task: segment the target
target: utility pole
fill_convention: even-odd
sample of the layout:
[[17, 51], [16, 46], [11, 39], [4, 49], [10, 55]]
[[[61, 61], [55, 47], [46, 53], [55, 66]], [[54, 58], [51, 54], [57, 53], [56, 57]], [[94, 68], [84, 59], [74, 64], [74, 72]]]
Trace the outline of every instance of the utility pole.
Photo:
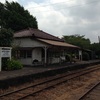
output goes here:
[[100, 36], [98, 36], [99, 44], [100, 42]]

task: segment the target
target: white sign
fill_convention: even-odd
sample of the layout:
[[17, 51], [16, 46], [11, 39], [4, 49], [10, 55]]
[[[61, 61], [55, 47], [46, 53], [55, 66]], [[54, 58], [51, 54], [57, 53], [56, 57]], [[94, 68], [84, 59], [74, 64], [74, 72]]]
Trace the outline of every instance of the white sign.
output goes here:
[[80, 49], [79, 51], [79, 55], [82, 55], [82, 51]]
[[2, 57], [10, 57], [11, 55], [11, 50], [9, 49], [2, 49], [1, 56]]
[[2, 59], [3, 57], [7, 57], [11, 59], [11, 49], [13, 48], [9, 47], [0, 47], [0, 72], [2, 68]]

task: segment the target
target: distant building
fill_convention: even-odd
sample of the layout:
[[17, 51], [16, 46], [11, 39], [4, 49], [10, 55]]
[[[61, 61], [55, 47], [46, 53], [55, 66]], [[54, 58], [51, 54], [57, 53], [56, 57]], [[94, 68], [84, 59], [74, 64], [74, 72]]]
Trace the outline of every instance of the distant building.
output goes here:
[[60, 63], [62, 58], [62, 60], [65, 60], [65, 57], [68, 51], [69, 52], [79, 52], [80, 50], [81, 49], [77, 46], [66, 43], [61, 39], [52, 35], [49, 34], [41, 30], [37, 29], [30, 28], [28, 29], [22, 30], [18, 32], [17, 31], [14, 35], [14, 45], [18, 47], [18, 50], [16, 52], [16, 57], [21, 61], [23, 65], [29, 65], [33, 66], [34, 65], [45, 64], [49, 64]]

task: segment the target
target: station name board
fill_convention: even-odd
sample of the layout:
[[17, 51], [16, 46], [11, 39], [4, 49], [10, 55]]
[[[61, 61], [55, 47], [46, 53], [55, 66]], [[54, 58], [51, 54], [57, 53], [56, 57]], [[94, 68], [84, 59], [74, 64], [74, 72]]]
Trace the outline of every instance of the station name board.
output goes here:
[[11, 55], [11, 50], [9, 49], [2, 49], [1, 56], [2, 57], [10, 57]]

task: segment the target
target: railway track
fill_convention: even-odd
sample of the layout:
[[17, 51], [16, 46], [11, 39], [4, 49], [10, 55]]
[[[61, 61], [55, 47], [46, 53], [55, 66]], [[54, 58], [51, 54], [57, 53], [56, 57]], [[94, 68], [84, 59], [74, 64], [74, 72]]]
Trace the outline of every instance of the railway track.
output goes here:
[[84, 93], [84, 95], [83, 95], [78, 99], [81, 100], [100, 100], [100, 81], [98, 82], [92, 86], [89, 90]]
[[94, 71], [100, 69], [100, 67], [96, 67], [96, 69], [94, 66], [93, 68], [83, 69], [85, 70], [78, 71], [71, 73], [67, 74], [69, 73], [66, 74], [57, 76], [58, 77], [55, 76], [42, 82], [34, 84], [33, 85], [18, 89], [18, 90], [13, 91], [3, 94], [0, 95], [0, 100], [22, 100], [28, 98], [28, 97], [36, 94], [37, 93], [43, 92], [42, 91], [55, 86], [62, 83], [67, 82], [67, 81], [78, 77], [89, 73]]

